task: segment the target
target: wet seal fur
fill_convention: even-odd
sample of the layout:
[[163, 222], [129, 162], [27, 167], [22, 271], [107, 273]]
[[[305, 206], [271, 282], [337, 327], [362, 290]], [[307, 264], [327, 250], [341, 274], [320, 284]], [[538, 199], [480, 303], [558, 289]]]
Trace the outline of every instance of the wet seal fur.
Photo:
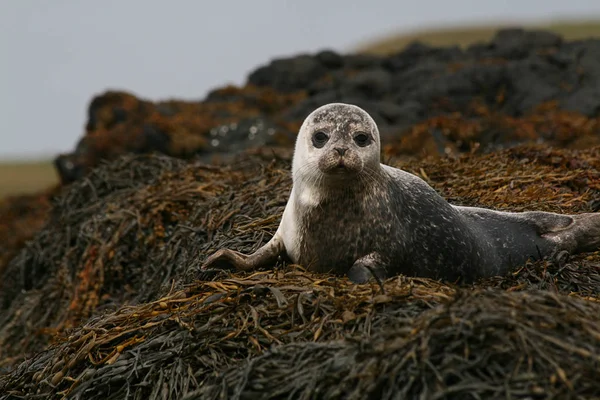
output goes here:
[[400, 274], [454, 281], [472, 281], [478, 278], [504, 274], [512, 267], [524, 263], [529, 257], [548, 256], [557, 251], [566, 251], [572, 254], [600, 249], [600, 212], [569, 215], [535, 211], [513, 213], [481, 208], [451, 205], [423, 180], [412, 174], [380, 163], [380, 138], [377, 126], [368, 113], [353, 104], [333, 103], [318, 108], [307, 117], [298, 133], [292, 165], [293, 186], [278, 229], [270, 241], [250, 256], [228, 249], [221, 249], [207, 259], [202, 268], [232, 266], [240, 270], [250, 270], [274, 264], [280, 255], [315, 272], [329, 272], [347, 276], [356, 283], [366, 282], [372, 276], [383, 279]]

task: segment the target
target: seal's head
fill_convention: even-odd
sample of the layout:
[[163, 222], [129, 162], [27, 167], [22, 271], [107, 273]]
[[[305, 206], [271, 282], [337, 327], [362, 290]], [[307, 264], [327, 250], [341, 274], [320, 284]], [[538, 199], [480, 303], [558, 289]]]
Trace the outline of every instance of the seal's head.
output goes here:
[[292, 168], [294, 180], [318, 181], [324, 179], [342, 180], [364, 174], [369, 174], [380, 167], [380, 142], [378, 129], [372, 117], [364, 110], [354, 105], [339, 103], [333, 103], [321, 107], [312, 112], [305, 120], [299, 132], [296, 144]]

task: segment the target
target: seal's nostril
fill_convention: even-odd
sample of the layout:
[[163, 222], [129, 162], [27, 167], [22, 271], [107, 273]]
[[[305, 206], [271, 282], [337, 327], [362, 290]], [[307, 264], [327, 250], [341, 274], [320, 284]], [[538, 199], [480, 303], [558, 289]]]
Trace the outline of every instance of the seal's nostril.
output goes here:
[[347, 150], [347, 148], [335, 148], [336, 151], [342, 156], [344, 155]]

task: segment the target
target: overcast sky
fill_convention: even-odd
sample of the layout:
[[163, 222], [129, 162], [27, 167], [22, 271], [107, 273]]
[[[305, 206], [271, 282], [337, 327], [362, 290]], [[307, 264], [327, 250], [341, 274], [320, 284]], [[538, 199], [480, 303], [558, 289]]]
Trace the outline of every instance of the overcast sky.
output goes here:
[[480, 23], [488, 21], [515, 22], [581, 17], [588, 18], [600, 17], [600, 0], [497, 0], [489, 2], [478, 0], [401, 1], [299, 0], [208, 1], [198, 0], [113, 0], [95, 1], [73, 0], [3, 0], [0, 9], [0, 158], [47, 155], [71, 150], [83, 132], [88, 103], [93, 96], [109, 89], [122, 89], [152, 100], [171, 98], [202, 99], [210, 89], [229, 83], [242, 84], [250, 71], [272, 58], [329, 48], [344, 52], [351, 51], [358, 44], [394, 31], [409, 31], [436, 26]]

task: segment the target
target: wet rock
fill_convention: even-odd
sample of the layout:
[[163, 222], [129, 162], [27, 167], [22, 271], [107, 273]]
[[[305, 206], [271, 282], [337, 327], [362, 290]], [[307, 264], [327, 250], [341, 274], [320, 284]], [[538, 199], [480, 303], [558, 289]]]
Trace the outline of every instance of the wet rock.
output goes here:
[[268, 120], [263, 118], [253, 118], [251, 119], [246, 119], [228, 124], [215, 127], [210, 130], [210, 144], [211, 152], [235, 154], [245, 149], [278, 144], [274, 138], [277, 127]]

